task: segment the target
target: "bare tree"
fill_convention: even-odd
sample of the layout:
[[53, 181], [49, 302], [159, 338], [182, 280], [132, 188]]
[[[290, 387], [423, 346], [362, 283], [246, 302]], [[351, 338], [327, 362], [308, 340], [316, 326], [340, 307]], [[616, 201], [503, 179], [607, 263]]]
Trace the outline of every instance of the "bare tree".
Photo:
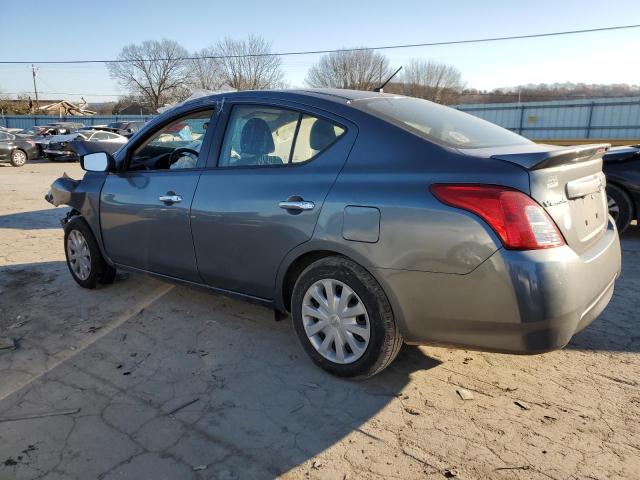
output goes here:
[[166, 104], [181, 100], [188, 94], [187, 83], [187, 73], [185, 57], [189, 56], [188, 52], [175, 41], [166, 39], [158, 41], [145, 41], [138, 45], [134, 44], [125, 46], [117, 58], [122, 62], [106, 64], [110, 75], [129, 91], [130, 95], [142, 97], [154, 110]]
[[462, 79], [461, 72], [455, 67], [442, 63], [434, 61], [421, 59], [413, 59], [408, 65], [404, 67], [401, 77], [403, 93], [407, 95], [427, 99], [435, 102], [449, 104], [455, 102], [465, 85]]
[[208, 49], [200, 52], [200, 56], [212, 56], [217, 58], [207, 59], [199, 59], [202, 74], [199, 82], [203, 85], [214, 86], [214, 89], [224, 85], [239, 90], [277, 88], [283, 86], [284, 73], [281, 66], [282, 62], [279, 56], [271, 55], [271, 44], [259, 36], [250, 35], [247, 39], [238, 40], [227, 37]]
[[194, 89], [213, 90], [217, 90], [226, 85], [222, 75], [221, 63], [219, 59], [215, 58], [210, 58], [218, 55], [213, 46], [201, 50], [192, 56], [197, 57], [189, 61], [188, 66], [190, 73], [190, 81], [191, 85]]
[[362, 90], [372, 90], [384, 82], [392, 74], [388, 59], [383, 55], [372, 50], [357, 50], [353, 51], [337, 51], [325, 55], [314, 65], [308, 71], [306, 81], [311, 87], [330, 88], [342, 88]]

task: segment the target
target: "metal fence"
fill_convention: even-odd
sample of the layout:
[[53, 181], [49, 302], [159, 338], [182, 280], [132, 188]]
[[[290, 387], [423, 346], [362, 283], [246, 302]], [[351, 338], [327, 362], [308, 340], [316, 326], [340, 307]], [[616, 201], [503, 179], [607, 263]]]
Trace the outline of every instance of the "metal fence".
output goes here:
[[535, 140], [544, 139], [640, 139], [640, 97], [629, 97], [580, 100], [546, 101], [538, 102], [490, 104], [477, 104], [459, 105], [455, 108], [482, 118]]
[[[550, 101], [519, 103], [468, 104], [455, 106], [456, 108], [497, 124], [534, 140], [547, 139], [553, 140], [572, 139], [600, 139], [604, 140], [625, 139], [635, 140], [640, 139], [640, 96], [631, 97], [579, 100]], [[116, 121], [137, 121], [150, 119], [154, 115], [129, 115], [78, 117], [39, 116], [0, 116], [0, 125], [10, 128], [22, 128], [62, 121], [78, 122], [87, 125], [105, 124]]]
[[93, 125], [100, 125], [107, 124], [111, 122], [122, 121], [146, 121], [153, 117], [153, 115], [126, 115], [104, 116], [85, 116], [87, 117], [73, 116], [64, 117], [56, 116], [24, 115], [4, 116], [3, 114], [0, 118], [0, 125], [9, 128], [20, 128], [24, 129], [29, 128], [35, 125], [45, 125], [54, 122], [66, 122], [81, 123], [88, 126]]

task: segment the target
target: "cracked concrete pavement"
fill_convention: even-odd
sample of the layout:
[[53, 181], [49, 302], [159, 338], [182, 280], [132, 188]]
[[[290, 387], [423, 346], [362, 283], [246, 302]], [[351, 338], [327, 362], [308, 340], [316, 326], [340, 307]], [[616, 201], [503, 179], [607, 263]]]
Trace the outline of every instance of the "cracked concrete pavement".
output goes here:
[[[561, 351], [530, 357], [460, 351], [431, 347], [405, 347], [394, 364], [381, 375], [360, 383], [331, 377], [313, 366], [298, 345], [288, 321], [275, 323], [271, 311], [210, 293], [172, 285], [139, 275], [121, 276], [115, 284], [90, 292], [75, 285], [66, 268], [58, 219], [65, 210], [51, 208], [42, 198], [52, 180], [65, 171], [77, 179], [82, 173], [77, 165], [33, 162], [22, 168], [0, 166], [0, 335], [17, 340], [17, 350], [0, 350], [0, 479], [120, 479], [353, 478], [443, 478], [454, 475], [461, 479], [634, 479], [640, 477], [640, 331], [638, 327], [640, 300], [640, 231], [636, 225], [623, 239], [623, 272], [608, 310]], [[464, 387], [474, 398], [464, 401], [456, 391]]]

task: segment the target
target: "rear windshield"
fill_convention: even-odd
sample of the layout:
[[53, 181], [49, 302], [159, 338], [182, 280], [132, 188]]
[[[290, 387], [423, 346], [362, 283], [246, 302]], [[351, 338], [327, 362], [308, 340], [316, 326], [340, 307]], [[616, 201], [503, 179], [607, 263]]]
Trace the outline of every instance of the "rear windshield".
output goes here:
[[433, 142], [456, 148], [479, 148], [503, 146], [534, 143], [521, 136], [494, 124], [455, 109], [420, 99], [408, 97], [381, 97], [354, 101], [353, 105], [391, 122], [399, 125]]

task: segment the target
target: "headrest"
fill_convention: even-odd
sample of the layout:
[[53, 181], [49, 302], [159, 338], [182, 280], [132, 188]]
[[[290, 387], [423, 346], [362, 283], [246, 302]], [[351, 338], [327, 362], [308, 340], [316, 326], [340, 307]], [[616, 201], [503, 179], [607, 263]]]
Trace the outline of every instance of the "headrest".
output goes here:
[[325, 148], [337, 138], [334, 126], [329, 122], [317, 119], [314, 123], [310, 131], [310, 147], [315, 150], [321, 150]]
[[275, 147], [270, 129], [267, 123], [263, 119], [257, 118], [251, 118], [244, 126], [241, 135], [241, 152], [246, 154], [261, 155], [265, 155], [274, 151]]

